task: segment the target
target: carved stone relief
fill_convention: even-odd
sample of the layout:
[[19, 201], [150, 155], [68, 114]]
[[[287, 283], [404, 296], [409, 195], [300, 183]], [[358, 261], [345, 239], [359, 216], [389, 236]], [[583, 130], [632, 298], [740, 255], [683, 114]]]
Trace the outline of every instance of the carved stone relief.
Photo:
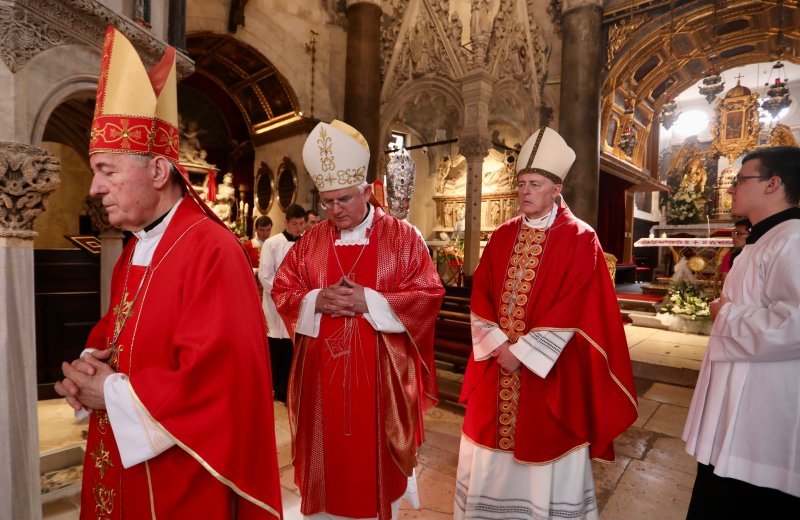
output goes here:
[[[148, 67], [155, 65], [164, 53], [165, 44], [129, 18], [122, 16], [96, 0], [14, 0], [11, 4], [0, 7], [0, 57], [13, 72], [18, 72], [34, 55], [59, 45], [82, 43], [100, 51], [106, 27], [112, 25], [118, 28], [134, 45], [141, 54], [144, 62]], [[194, 72], [194, 64], [180, 50], [177, 54], [177, 72], [180, 79]]]
[[398, 118], [406, 123], [405, 124], [415, 129], [421, 136], [424, 141], [429, 142], [435, 140], [435, 133], [437, 129], [444, 129], [448, 135], [456, 135], [460, 127], [460, 110], [442, 94], [437, 92], [422, 92], [416, 96], [404, 106]]
[[101, 233], [115, 228], [108, 220], [108, 214], [102, 203], [102, 197], [97, 197], [87, 196], [85, 199], [85, 205], [87, 213], [91, 220], [93, 228], [97, 229]]
[[33, 229], [35, 219], [46, 207], [47, 197], [59, 186], [60, 161], [43, 149], [25, 144], [6, 142], [0, 142], [0, 237], [33, 238], [38, 235]]

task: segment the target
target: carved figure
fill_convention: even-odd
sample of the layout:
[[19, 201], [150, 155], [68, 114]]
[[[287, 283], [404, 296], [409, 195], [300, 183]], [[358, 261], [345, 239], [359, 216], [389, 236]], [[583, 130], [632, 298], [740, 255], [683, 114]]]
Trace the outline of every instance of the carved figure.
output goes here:
[[235, 202], [235, 189], [233, 183], [233, 177], [232, 173], [226, 173], [223, 178], [223, 183], [217, 186], [216, 202], [207, 202], [211, 208], [223, 222], [228, 222], [232, 221], [233, 209]]
[[701, 158], [695, 158], [690, 160], [684, 168], [684, 173], [680, 185], [681, 190], [693, 190], [699, 193], [704, 193], [707, 180], [707, 174], [703, 159]]

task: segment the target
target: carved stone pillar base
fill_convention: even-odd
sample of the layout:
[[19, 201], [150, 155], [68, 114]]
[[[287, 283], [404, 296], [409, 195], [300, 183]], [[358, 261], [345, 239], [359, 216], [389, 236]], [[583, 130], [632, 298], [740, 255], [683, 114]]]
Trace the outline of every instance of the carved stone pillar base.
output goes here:
[[46, 198], [59, 184], [58, 174], [60, 167], [58, 161], [42, 149], [17, 143], [0, 142], [0, 396], [0, 437], [0, 485], [4, 498], [0, 502], [0, 518], [41, 519], [36, 373], [35, 322], [33, 260], [33, 239], [36, 235], [33, 226], [36, 216], [44, 210]]
[[103, 232], [99, 236], [101, 243], [100, 265], [101, 265], [100, 279], [101, 297], [101, 303], [100, 314], [104, 315], [109, 309], [111, 293], [111, 281], [114, 267], [122, 253], [123, 245], [123, 235], [118, 228], [113, 228]]
[[36, 364], [33, 265], [33, 242], [29, 239], [0, 237], [0, 299], [4, 304], [0, 306], [0, 392], [4, 396], [0, 402], [0, 467], [4, 468], [0, 473], [0, 484], [4, 497], [0, 502], [0, 518], [41, 519], [36, 373]]

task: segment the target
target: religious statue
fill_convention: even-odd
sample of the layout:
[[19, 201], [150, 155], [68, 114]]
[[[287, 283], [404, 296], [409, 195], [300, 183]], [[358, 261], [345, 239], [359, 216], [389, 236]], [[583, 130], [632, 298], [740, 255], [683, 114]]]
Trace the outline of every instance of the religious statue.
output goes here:
[[207, 201], [207, 203], [218, 217], [224, 222], [231, 222], [233, 215], [233, 209], [235, 205], [235, 189], [233, 183], [233, 173], [226, 173], [223, 178], [223, 182], [217, 186], [216, 198], [216, 202]]
[[181, 163], [196, 164], [202, 165], [206, 167], [211, 165], [206, 162], [207, 152], [203, 150], [198, 136], [203, 132], [199, 129], [197, 121], [190, 121], [187, 123], [179, 115], [179, 129], [181, 134], [179, 144], [179, 159]]
[[707, 179], [707, 174], [703, 159], [696, 156], [687, 163], [683, 170], [683, 176], [680, 185], [680, 190], [684, 191], [689, 190], [693, 190], [698, 193], [702, 194], [705, 190]]

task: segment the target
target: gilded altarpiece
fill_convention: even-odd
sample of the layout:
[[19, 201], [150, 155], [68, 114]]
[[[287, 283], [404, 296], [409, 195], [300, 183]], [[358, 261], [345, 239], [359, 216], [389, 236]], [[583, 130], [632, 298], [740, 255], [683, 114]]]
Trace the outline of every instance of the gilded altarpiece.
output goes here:
[[[716, 101], [717, 109], [710, 130], [712, 137], [712, 151], [718, 156], [726, 156], [730, 165], [741, 155], [758, 147], [759, 132], [761, 127], [759, 120], [758, 101], [758, 94], [754, 94], [746, 87], [738, 84], [726, 93], [725, 97]], [[727, 191], [731, 185], [737, 170], [729, 165], [725, 170], [719, 173], [717, 182], [713, 189], [714, 210], [713, 215], [714, 220], [729, 220], [733, 218], [731, 214], [731, 198]]]
[[[504, 222], [517, 214], [518, 201], [514, 178], [514, 164], [513, 157], [491, 149], [484, 162], [482, 170], [481, 223], [481, 231], [492, 231]], [[464, 156], [459, 155], [452, 158], [447, 156], [440, 158], [437, 168], [437, 178], [434, 197], [437, 221], [434, 232], [454, 232], [464, 231], [463, 222], [466, 203], [466, 189], [467, 163]]]

